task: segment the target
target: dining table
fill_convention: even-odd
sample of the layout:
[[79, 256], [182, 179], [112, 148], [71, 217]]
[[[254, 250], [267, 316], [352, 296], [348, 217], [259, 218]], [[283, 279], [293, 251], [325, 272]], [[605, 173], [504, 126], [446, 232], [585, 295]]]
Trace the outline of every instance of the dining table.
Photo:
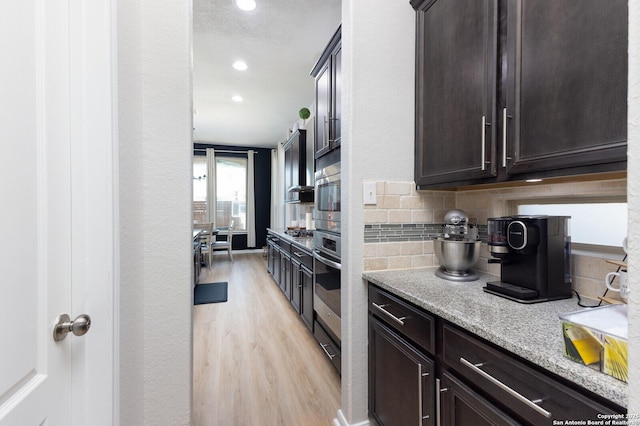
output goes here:
[[[200, 237], [207, 231], [199, 227], [195, 224], [192, 231], [193, 237], [194, 259], [194, 286], [198, 284], [201, 269], [205, 264], [202, 254], [202, 245]], [[219, 231], [217, 228], [212, 231], [212, 239], [218, 235]]]

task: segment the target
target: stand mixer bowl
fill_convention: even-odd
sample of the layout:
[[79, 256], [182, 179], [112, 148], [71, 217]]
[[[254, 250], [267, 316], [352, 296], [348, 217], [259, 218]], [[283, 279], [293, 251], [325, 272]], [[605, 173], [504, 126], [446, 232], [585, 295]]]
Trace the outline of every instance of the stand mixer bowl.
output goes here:
[[478, 276], [472, 270], [479, 257], [481, 240], [457, 239], [450, 239], [439, 237], [434, 240], [435, 252], [441, 266], [436, 273], [439, 277], [456, 281], [469, 281], [478, 279]]

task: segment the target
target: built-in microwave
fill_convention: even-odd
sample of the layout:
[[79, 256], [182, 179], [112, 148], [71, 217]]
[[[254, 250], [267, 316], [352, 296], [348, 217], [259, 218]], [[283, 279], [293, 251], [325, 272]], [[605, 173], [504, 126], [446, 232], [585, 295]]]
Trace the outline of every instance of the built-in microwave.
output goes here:
[[340, 229], [341, 202], [340, 198], [341, 194], [340, 188], [341, 184], [341, 166], [340, 162], [336, 162], [325, 167], [319, 170], [315, 173], [315, 209], [314, 209], [316, 229], [333, 232], [340, 234]]

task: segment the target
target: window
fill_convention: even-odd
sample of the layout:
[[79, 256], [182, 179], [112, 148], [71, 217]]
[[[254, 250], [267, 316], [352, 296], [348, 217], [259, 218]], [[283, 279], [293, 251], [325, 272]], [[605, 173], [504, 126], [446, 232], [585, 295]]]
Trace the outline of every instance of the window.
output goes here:
[[193, 221], [196, 223], [200, 223], [207, 222], [206, 210], [207, 208], [207, 179], [206, 175], [207, 171], [206, 162], [206, 157], [202, 156], [193, 156]]
[[572, 243], [587, 249], [591, 248], [620, 247], [627, 234], [627, 205], [626, 200], [618, 198], [570, 199], [565, 198], [561, 199], [537, 200], [523, 200], [513, 201], [514, 209], [517, 214], [530, 215], [542, 214], [547, 215], [554, 215], [571, 216], [570, 225], [570, 232]]
[[[247, 158], [229, 157], [216, 155], [216, 191], [217, 195], [216, 216], [216, 227], [221, 229], [228, 228], [232, 218], [235, 222], [235, 231], [246, 231], [247, 167]], [[207, 169], [205, 156], [193, 156], [193, 219], [195, 223], [207, 222]]]
[[216, 156], [216, 189], [217, 193], [216, 226], [220, 228], [228, 227], [232, 218], [235, 222], [235, 230], [240, 231], [246, 230], [246, 211], [247, 189], [247, 158]]

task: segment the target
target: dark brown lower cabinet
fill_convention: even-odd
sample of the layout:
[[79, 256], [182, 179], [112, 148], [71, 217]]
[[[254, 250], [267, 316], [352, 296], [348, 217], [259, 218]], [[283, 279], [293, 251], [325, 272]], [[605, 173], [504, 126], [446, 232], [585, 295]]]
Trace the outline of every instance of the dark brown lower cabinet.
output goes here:
[[378, 425], [436, 425], [440, 426], [523, 425], [551, 425], [569, 419], [597, 422], [603, 415], [627, 413], [625, 409], [564, 380], [541, 368], [534, 366], [515, 355], [374, 285], [369, 285], [369, 415]]
[[478, 426], [505, 425], [520, 425], [520, 423], [510, 418], [499, 409], [489, 402], [479, 394], [468, 387], [449, 373], [445, 372], [442, 375], [442, 380], [438, 379], [438, 385], [435, 391], [439, 392], [441, 421], [440, 424], [445, 425], [467, 426], [468, 425]]
[[387, 426], [422, 425], [435, 425], [434, 400], [433, 396], [435, 373], [434, 362], [373, 316], [369, 316], [369, 406], [370, 414], [378, 424]]

